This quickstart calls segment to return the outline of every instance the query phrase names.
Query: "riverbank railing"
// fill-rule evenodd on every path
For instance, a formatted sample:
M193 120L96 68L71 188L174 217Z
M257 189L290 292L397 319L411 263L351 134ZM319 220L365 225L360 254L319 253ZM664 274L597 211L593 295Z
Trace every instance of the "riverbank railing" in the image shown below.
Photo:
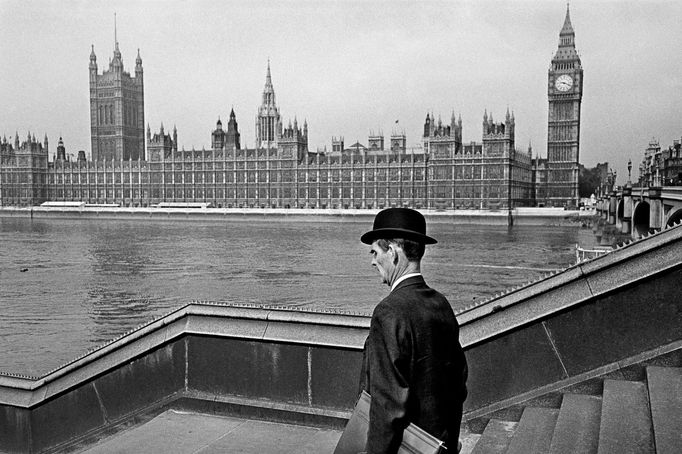
M579 263L596 258L607 253L611 252L612 248L606 248L588 249L582 248L576 243L575 249L576 259L576 263Z

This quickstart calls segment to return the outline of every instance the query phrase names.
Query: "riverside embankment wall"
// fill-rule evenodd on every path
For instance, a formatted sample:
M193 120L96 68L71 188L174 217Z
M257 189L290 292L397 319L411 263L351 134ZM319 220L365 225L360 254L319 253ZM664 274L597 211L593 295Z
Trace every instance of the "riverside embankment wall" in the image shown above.
M196 303L183 307L41 377L0 376L0 452L56 452L148 418L167 407L342 427L356 398L363 344L369 327L369 318L361 315ZM469 363L469 397L465 404L465 420L471 420L503 406L601 376L637 362L678 351L682 346L682 303L679 297L679 284L682 280L682 228L676 227L631 244L589 262L585 262L459 312L461 338Z
M346 209L342 210L322 209L259 209L213 208L198 209L164 208L70 207L0 207L0 217L27 217L35 219L63 218L68 219L121 219L154 220L250 221L265 220L272 222L282 221L289 222L364 222L371 223L378 210ZM508 225L510 216L509 211L469 210L452 210L446 211L422 210L429 223L471 224L480 225ZM581 216L585 216L592 213L550 208L518 208L511 211L513 225L575 225Z

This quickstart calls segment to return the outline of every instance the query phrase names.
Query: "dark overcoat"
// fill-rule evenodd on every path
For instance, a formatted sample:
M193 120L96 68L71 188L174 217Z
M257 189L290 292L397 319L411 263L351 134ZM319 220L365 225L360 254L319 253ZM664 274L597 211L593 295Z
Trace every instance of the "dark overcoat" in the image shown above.
M459 327L450 304L443 295L427 286L421 275L403 280L376 307L372 316L369 334L365 343L361 381L361 389L365 389L371 396L370 417L367 446L367 454L396 453L401 442L403 430L411 423L415 424L456 449L462 413L462 404L466 397L467 364L459 339Z

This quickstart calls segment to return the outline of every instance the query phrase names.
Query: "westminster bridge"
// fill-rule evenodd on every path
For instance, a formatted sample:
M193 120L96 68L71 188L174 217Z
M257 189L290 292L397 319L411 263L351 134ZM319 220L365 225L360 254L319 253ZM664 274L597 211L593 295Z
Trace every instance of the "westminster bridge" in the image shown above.
M605 226L611 226L618 232L625 235L630 235L633 240L672 226L682 221L682 186L662 187L633 187L628 184L618 190L612 191L597 203L597 212Z

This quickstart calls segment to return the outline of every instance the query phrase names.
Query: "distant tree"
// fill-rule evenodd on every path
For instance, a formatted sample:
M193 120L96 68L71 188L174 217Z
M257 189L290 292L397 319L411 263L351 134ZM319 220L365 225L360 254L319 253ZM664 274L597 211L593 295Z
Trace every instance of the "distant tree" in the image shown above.
M579 177L579 195L581 198L585 197L589 197L593 194L596 194L601 183L600 169L597 167L589 169L581 166Z

